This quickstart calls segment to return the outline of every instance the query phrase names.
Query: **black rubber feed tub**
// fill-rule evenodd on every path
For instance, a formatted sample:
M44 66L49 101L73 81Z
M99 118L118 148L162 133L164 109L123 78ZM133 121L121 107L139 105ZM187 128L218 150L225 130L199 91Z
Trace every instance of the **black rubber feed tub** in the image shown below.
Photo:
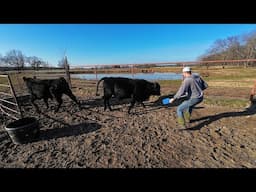
M24 144L32 141L38 137L39 137L39 123L37 119L33 117L29 117L27 118L23 118L15 121L5 126L5 128L8 133L8 134L13 142L13 143L18 144Z

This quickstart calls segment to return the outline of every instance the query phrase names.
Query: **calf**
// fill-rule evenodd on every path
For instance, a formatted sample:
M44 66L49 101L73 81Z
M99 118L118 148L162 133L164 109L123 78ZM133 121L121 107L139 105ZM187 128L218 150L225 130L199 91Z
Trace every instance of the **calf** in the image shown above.
M58 103L58 105L56 109L55 108L55 112L58 112L59 109L62 103L63 103L62 96L64 94L68 95L79 107L80 109L80 105L76 98L73 94L69 87L69 86L65 79L62 77L58 79L41 80L33 78L29 78L23 77L23 79L26 85L31 96L31 102L34 106L37 112L40 113L40 111L38 107L35 103L34 101L38 99L43 99L48 109L48 106L49 108L48 101L49 97L51 99L55 98Z
M129 114L131 109L137 101L138 103L142 104L144 108L145 106L142 102L148 100L151 95L160 95L160 85L157 83L148 82L148 81L141 79L133 79L118 77L104 77L98 81L97 86L96 92L96 96L98 96L98 87L101 81L105 81L103 83L104 94L103 99L104 97L104 110L106 110L108 104L109 111L110 110L112 110L110 106L109 99L113 96L117 98L119 100L127 98L131 98L131 104L129 107L128 112Z

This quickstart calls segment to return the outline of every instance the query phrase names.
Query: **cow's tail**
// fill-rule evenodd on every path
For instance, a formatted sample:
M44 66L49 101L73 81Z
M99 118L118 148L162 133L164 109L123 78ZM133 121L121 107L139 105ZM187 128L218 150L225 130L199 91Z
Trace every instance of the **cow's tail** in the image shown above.
M98 85L99 87L100 82L106 79L106 77L101 78L97 83L96 94L96 96L99 96L98 89Z

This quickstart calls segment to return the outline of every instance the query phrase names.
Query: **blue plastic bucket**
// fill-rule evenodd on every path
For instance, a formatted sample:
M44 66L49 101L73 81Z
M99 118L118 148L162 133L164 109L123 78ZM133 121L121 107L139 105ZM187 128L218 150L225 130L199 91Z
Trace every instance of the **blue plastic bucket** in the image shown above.
M162 104L166 105L170 103L169 102L170 98L164 98L166 99L162 99Z

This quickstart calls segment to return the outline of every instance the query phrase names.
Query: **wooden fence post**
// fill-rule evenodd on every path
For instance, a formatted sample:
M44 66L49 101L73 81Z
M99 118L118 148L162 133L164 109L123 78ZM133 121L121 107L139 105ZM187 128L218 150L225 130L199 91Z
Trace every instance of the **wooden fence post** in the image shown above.
M65 55L65 61L64 65L66 74L66 77L68 81L68 83L71 89L72 87L70 75L70 68L68 64L67 58Z
M98 80L97 71L97 66L95 64L95 72L96 80Z

